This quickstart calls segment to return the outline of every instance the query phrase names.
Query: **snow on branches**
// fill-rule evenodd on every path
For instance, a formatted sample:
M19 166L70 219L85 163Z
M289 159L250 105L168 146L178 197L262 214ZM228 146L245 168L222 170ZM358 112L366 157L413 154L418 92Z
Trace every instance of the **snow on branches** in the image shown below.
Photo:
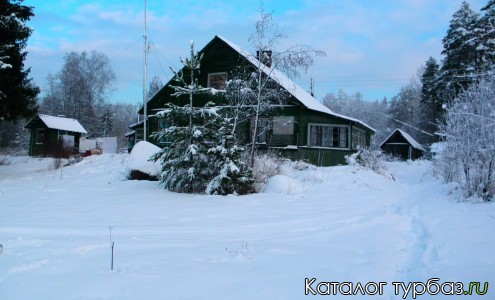
M446 107L445 124L441 126L441 132L445 140L445 148L437 159L437 163L445 180L458 182L463 186L466 198L479 197L489 202L495 196L495 145L492 141L495 141L495 78L481 80L459 95L450 106Z

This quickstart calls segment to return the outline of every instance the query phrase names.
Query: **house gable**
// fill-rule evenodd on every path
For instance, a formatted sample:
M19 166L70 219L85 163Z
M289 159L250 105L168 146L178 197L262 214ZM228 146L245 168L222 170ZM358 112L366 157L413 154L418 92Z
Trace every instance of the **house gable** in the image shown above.
M306 149L303 157L308 155L313 158L309 160L314 163L316 157L320 163L325 160L330 164L345 163L345 155L350 154L357 149L359 143L369 147L371 136L376 130L359 120L335 113L320 102L278 70L260 63L256 58L238 46L222 37L216 36L199 52L203 55L200 69L195 72L194 77L202 87L207 87L214 82L216 88L222 85L218 80L229 79L235 69L243 65L254 70L258 67L276 84L286 91L287 97L282 105L275 105L268 114L263 114L258 125L268 129L254 141L259 145L265 145L270 148L288 149L292 151L302 147ZM172 78L148 103L148 116L153 116L167 108L167 102L182 106L189 104L189 99L186 95L179 97L172 96L175 92L172 86L178 84ZM219 93L204 94L194 95L194 106L201 107L211 100L220 106L225 104L224 93ZM239 142L249 144L253 135L252 131L254 127L252 121L239 124L237 128L241 133ZM161 129L161 124L171 120L152 118L148 122L148 135ZM182 71L185 82L190 82L190 72L183 67ZM142 129L142 124L134 124L131 129L136 130L136 142L138 131ZM154 141L162 146L167 145ZM318 134L315 142L315 134ZM334 141L339 138L339 142Z

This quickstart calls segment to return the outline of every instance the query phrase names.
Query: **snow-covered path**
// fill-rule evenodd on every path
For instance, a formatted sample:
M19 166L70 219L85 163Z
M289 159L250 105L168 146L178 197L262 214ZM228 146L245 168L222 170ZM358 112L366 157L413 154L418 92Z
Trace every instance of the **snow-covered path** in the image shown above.
M436 277L443 281L477 281L493 283L495 235L491 234L495 221L495 206L491 204L458 203L443 184L433 179L428 170L428 163L392 163L388 165L396 181L357 167L312 168L300 171L288 167L284 172L301 183L305 193L295 193L289 186L286 193L223 197L175 194L165 191L155 182L124 181L121 177L126 156L103 155L87 158L76 165L57 170L49 170L50 162L41 160L20 160L9 166L0 166L0 243L4 247L0 256L0 299L304 299L305 278L336 282L388 282L383 295L369 296L329 296L356 299L400 299L390 284L395 281L423 281ZM115 270L110 272L110 226L115 244Z
M404 189L403 196L399 202L397 211L410 226L403 234L404 256L403 264L399 264L398 273L402 281L407 282L420 281L426 283L429 278L439 278L439 283L448 282L464 282L466 289L470 282L493 283L494 279L489 270L495 266L495 256L487 250L495 245L495 236L492 229L495 224L493 203L481 203L475 204L462 201L458 195L447 186L438 181L431 175L431 171L427 162L417 162L415 163L390 163L389 167L397 182ZM453 192L450 198L446 195ZM471 299L476 296L469 296Z

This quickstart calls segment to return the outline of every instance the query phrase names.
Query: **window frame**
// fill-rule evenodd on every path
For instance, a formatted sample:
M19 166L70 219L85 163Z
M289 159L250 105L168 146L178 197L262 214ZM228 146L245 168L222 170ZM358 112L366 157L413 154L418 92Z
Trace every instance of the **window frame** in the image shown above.
M352 127L352 138L351 136L352 142L352 147L353 149L357 149L361 146L362 147L367 147L367 138L365 130L356 127ZM355 141L355 136L356 138L357 141Z
M46 135L46 129L42 128L37 128L36 131L35 142L37 145L41 145L44 144ZM40 136L42 137L40 142Z
M339 124L317 123L308 123L307 139L307 143L308 147L315 148L335 149L344 150L350 150L350 126L348 125ZM339 144L341 140L340 134L341 136L341 129L344 128L346 133L346 137L345 142L346 143L345 147L333 146L325 146L322 139L321 143L319 143L323 145L313 145L311 141L312 140L311 129L313 127L324 127L331 128L332 144L333 144L334 137L335 133L333 128L339 128L338 132L339 136L338 140ZM321 132L322 136L325 134Z
M249 140L250 140L256 144L261 145L259 144L264 144L268 145L270 143L272 134L271 132L273 124L273 119L269 117L259 117L258 120L257 132L255 137L255 141L252 141L254 129L255 122L254 118L251 118L250 123L250 136Z
M217 90L223 90L226 88L226 84L228 79L228 73L226 72L215 72L213 73L208 73L208 78L207 85L209 88L213 88ZM211 84L211 76L220 76L218 75L222 75L226 78L225 79L223 83L223 88L220 88L220 84L218 87L212 87Z

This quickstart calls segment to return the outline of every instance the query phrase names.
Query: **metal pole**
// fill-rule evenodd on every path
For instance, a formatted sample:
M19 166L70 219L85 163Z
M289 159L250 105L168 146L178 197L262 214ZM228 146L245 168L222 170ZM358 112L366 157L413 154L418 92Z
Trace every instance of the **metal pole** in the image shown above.
M143 87L143 107L144 117L143 140L145 141L147 140L146 135L147 137L147 89L146 85L147 81L147 17L146 0L144 0L144 50L144 54Z

